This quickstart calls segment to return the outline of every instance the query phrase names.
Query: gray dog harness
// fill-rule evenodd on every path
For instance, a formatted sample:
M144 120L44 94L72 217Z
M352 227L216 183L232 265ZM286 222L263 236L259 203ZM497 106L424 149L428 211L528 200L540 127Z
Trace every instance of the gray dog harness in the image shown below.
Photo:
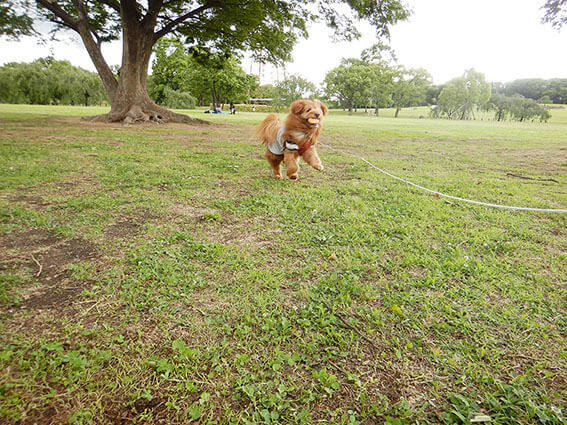
M313 136L309 137L309 143L301 149L297 144L287 141L283 140L282 136L284 131L285 131L285 127L282 127L278 132L276 140L268 144L268 149L276 155L283 155L285 149L292 151L297 151L301 156L308 149L313 145L311 140ZM305 133L296 132L292 135L300 139L307 137Z
M282 127L278 132L276 140L268 144L268 148L273 154L278 155L283 155L284 149L293 150L299 150L299 146L293 143L285 141L282 136L284 131L285 131L285 127Z

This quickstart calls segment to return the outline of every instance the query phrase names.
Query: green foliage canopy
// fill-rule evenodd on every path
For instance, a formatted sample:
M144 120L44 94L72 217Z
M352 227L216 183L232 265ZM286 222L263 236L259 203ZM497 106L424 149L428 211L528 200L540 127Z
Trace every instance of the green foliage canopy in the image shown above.
M3 35L13 38L17 38L24 35L31 35L33 32L33 20L23 12L25 6L27 6L27 0L0 0L0 36Z
M327 73L324 84L326 96L337 98L342 105L348 108L351 115L354 107L371 105L375 107L375 114L378 115L379 107L396 106L396 118L401 108L413 104L419 104L425 102L426 92L431 83L431 77L425 70L421 69L406 70L403 66L391 63L396 61L395 55L391 48L382 44L377 44L362 52L361 59L347 59L338 67Z
M437 110L442 114L446 114L448 118L458 118L462 120L469 118L474 115L474 108L484 104L491 98L491 85L487 83L485 77L482 73L478 72L473 69L466 70L463 76L454 79L447 83L438 96L438 106Z
M72 0L37 0L40 12L60 29L74 29L83 12L87 14L89 26L98 43L119 39L125 20L134 19L145 26L146 32L151 32L154 42L169 34L176 34L186 45L197 45L217 51L234 53L245 50L253 51L258 59L273 62L288 61L297 38L307 36L307 22L324 22L335 31L337 37L350 40L361 36L356 24L360 20L366 20L375 26L379 36L389 36L388 25L407 18L408 11L400 0L363 0L354 2L342 0L323 1L313 0L288 1L276 0L225 1L205 0L182 1L178 0L165 1L151 0L146 2L109 0L94 2ZM338 7L345 3L350 7Z
M360 60L353 59L351 60L343 60L342 64L328 72L324 81L324 90L329 97L334 97L338 98L341 104L348 108L349 114L352 114L354 108L358 105L367 105L371 94L371 89L375 72L371 65Z
M161 39L156 45L154 51L156 55L152 65L152 84L149 90L151 96L157 103L172 107L165 102L167 89L175 91L189 93L196 98L199 105L204 105L210 102L214 103L243 102L247 100L250 92L258 86L257 77L244 73L236 57L212 53L206 54L198 49L194 48L187 50L178 39Z
M420 104L425 102L427 90L432 85L432 76L424 69L411 69L407 70L402 66L397 67L397 74L392 85L392 106L396 108L395 117L398 117L400 110L404 107L414 104Z
M294 101L299 99L306 98L316 97L316 93L317 89L313 83L298 75L293 74L288 76L283 80L276 84L277 94L277 98L282 104L289 105Z
M102 83L97 74L71 65L68 61L57 61L50 57L35 60L31 63L8 63L0 68L0 103L39 104L99 104L107 99Z

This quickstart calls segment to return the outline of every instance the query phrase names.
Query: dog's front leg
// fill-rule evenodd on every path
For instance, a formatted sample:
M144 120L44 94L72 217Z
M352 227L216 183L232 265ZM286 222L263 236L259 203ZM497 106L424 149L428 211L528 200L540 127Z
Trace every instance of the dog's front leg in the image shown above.
M324 168L320 159L317 153L316 147L312 146L311 148L307 149L303 155L303 157L304 161L308 163L309 165L318 170L323 170Z
M284 150L284 162L286 166L286 173L288 177L293 180L298 179L299 161L299 155L296 151Z

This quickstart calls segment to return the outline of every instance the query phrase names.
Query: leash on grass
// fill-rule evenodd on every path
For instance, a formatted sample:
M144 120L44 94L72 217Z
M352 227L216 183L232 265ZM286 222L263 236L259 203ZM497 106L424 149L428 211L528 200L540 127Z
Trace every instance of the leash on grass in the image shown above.
M319 142L319 145L341 154L359 159L378 171L390 177L427 192L431 193L435 195L463 202L490 207L510 210L527 211L554 213L567 213L567 209L556 209L536 208L512 206L488 203L462 198L454 196L437 191L429 189L402 178L394 175L378 167L363 157L358 155L346 152L323 143Z

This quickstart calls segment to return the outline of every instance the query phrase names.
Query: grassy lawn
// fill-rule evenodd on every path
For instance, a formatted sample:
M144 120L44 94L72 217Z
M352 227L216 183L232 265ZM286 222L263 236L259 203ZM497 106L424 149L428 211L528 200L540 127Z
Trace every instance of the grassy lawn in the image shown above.
M444 200L386 177L355 157L319 148L326 169L320 173L302 164L299 182L274 180L252 131L264 114L209 115L187 111L214 124L201 126L173 125L108 126L80 121L78 117L103 112L97 108L22 106L0 105L0 423L35 424L176 424L465 424L490 418L493 424L565 424L567 399L567 215L506 211ZM376 117L332 111L325 121L322 142L368 159L378 167L432 189L478 201L538 208L567 208L567 109L555 109L550 123L498 123L487 119L462 122L428 119L425 108L403 110L397 120L388 109Z

